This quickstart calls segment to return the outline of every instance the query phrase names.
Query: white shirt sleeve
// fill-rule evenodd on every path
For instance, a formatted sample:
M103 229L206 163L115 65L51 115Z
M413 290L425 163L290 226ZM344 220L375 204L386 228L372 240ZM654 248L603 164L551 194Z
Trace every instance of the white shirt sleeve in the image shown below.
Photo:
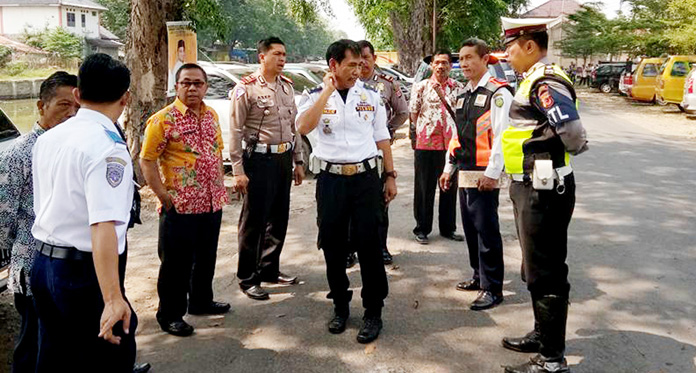
M509 124L509 111L513 100L513 96L508 89L501 88L493 95L491 105L491 116L493 135L493 142L488 165L484 173L485 176L494 179L499 178L504 166L502 148L502 134ZM498 106L495 100L499 98L502 98L503 102L502 106Z
M315 102L315 96L308 91L305 91L302 96L299 103L297 115L296 119L297 118L312 107Z
M386 109L381 99L377 93L377 102L374 120L373 123L373 137L376 142L392 139L391 138L387 125L387 118Z
M130 157L124 145L117 145L114 149L98 159L93 159L88 163L84 181L85 198L87 204L88 216L90 225L102 222L114 221L117 225L129 223L133 194L133 169Z

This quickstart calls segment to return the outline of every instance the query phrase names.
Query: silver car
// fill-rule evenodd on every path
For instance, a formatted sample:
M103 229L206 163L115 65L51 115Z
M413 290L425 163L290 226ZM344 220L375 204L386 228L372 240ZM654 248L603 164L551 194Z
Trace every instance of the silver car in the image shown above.
M684 110L688 116L696 115L696 67L694 67L687 76L685 80L683 99L681 105Z

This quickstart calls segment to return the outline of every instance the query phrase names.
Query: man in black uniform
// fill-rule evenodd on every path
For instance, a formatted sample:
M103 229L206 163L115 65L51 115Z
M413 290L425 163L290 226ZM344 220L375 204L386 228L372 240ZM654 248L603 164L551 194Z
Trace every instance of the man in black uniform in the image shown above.
M546 59L548 37L545 24L538 24L536 20L503 18L506 48L510 63L518 73L524 73L525 78L520 84L510 110L510 126L504 131L502 140L506 171L511 177L510 196L513 202L516 224L523 255L523 275L531 294L535 319L535 329L522 338L504 338L502 342L505 348L523 352L539 352L528 363L514 367L504 367L507 373L569 372L564 353L569 291L567 257L567 232L575 204L575 182L569 154L577 155L587 150L586 134L579 117L572 81L559 66L550 64Z
M359 81L361 58L358 44L350 40L340 40L329 45L326 57L331 71L324 76L322 85L305 94L299 109L298 130L301 134L306 134L318 128L317 145L314 153L319 161L321 170L318 176L316 191L319 229L318 246L324 253L330 290L328 298L333 299L335 314L328 326L330 332L336 334L344 331L349 314L349 304L352 297L346 272L346 258L348 251L349 224L352 224L352 239L358 251L363 286L361 294L365 308L364 323L357 337L358 342L367 343L377 338L382 328L381 310L388 292L387 278L383 263L379 234L379 226L385 203L389 203L397 194L390 142L390 137L386 124L386 112L381 98L377 92ZM378 148L383 154L386 183L381 182L377 165Z

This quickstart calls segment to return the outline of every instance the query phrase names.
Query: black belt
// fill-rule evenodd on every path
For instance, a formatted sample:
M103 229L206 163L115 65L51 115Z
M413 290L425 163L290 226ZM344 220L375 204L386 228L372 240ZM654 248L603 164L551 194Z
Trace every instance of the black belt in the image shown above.
M90 252L81 251L73 247L69 247L59 246L53 245L39 241L37 241L36 250L41 254L50 258L56 259L71 260L92 260L92 253Z

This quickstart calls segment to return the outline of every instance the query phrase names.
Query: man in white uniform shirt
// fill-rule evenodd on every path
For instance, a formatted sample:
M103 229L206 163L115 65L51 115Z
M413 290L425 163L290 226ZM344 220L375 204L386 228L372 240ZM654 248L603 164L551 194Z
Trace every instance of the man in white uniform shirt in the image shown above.
M352 244L358 249L363 287L361 293L365 310L364 323L357 337L358 342L367 343L377 338L382 328L381 311L388 292L387 278L384 268L379 233L379 228L385 206L397 195L396 185L385 108L378 92L359 81L361 66L361 55L359 45L353 41L343 39L330 44L326 56L331 71L325 75L323 84L305 94L299 109L297 123L299 132L304 135L316 129L318 142L314 154L320 161L321 171L318 176L316 192L319 230L318 247L322 249L325 257L330 291L327 297L333 300L335 313L327 328L335 335L344 331L349 314L349 304L352 297L346 272L346 257L348 253L348 232L351 223ZM378 150L383 151L385 183L383 188L378 169Z
M125 260L126 236L133 196L132 163L125 143L114 124L129 100L130 72L126 66L104 54L95 54L88 57L80 67L75 95L82 106L76 116L39 138L33 152L34 209L36 217L32 232L37 241L37 255L31 279L39 321L39 353L36 372L133 372L135 357L135 333L137 319L123 292L123 269L118 262Z

